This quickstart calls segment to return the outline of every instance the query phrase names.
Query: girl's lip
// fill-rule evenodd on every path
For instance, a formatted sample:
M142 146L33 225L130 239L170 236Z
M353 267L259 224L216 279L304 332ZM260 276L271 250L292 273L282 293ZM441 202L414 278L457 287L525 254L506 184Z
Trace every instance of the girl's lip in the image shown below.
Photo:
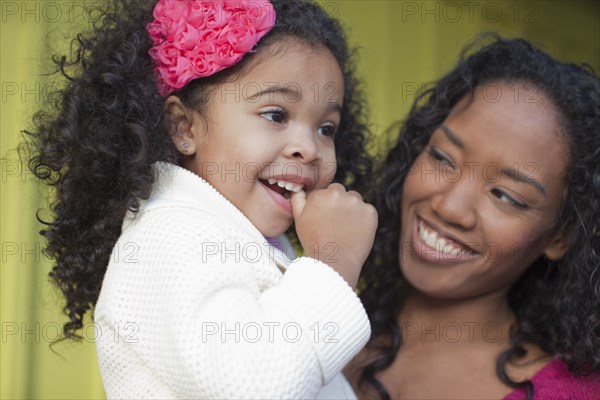
M261 186L265 189L267 193L275 202L278 205L287 213L291 216L292 214L292 209L290 200L286 199L285 197L269 188L260 180L258 180Z
M285 181L303 185L303 191L310 192L314 188L315 184L314 180L311 178L298 175L294 174L283 174L277 175L269 176L265 178L259 178L264 180L273 179L277 181Z
M450 236L445 235L430 224L418 216L417 215L412 225L412 242L415 254L425 261L436 264L447 265L457 264L474 260L472 259L480 254L473 250L472 247ZM442 251L442 248L433 248L427 245L422 239L419 232L419 227L421 223L424 223L427 229L434 231L440 235L446 237L459 244L464 248L459 254L454 254Z

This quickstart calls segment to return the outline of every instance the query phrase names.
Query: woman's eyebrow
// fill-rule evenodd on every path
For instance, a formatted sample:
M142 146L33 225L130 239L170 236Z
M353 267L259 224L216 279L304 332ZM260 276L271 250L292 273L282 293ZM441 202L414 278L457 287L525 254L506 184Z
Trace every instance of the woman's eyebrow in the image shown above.
M527 175L511 167L507 168L502 168L501 173L513 179L518 182L529 184L536 188L545 198L546 196L546 191L543 185L539 181L534 178ZM442 124L440 128L451 142L460 148L464 148L464 144L457 134L448 127L446 125Z
M457 146L464 149L464 144L460 138L449 128L445 125L443 123L440 127L450 141Z
M546 196L546 192L544 187L539 181L534 178L530 177L516 169L511 167L507 168L502 168L501 171L502 174L512 178L513 179L518 182L529 184L536 188L545 198Z

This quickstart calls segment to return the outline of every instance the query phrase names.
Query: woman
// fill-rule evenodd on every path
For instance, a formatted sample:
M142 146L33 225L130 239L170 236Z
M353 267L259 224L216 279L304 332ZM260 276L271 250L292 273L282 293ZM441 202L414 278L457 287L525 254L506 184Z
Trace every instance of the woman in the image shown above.
M523 40L507 40L496 37L493 42L467 57L414 103L397 143L385 161L376 194L380 223L374 249L364 273L362 297L372 324L372 338L365 349L347 370L359 397L421 399L481 398L530 399L600 399L600 151L600 82L591 72L573 65L560 63Z

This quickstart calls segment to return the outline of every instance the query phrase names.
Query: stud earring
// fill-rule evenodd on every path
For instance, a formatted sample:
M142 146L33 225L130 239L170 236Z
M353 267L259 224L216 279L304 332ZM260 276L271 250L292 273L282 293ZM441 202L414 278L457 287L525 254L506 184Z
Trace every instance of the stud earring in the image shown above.
M190 146L188 142L183 142L181 145L181 146L183 149L183 151L187 152L189 150L189 146Z

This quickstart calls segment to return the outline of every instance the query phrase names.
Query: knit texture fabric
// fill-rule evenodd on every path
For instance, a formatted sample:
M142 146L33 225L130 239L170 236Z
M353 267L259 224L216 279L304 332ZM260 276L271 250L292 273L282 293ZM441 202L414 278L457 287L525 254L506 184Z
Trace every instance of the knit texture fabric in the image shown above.
M251 222L213 187L190 171L168 163L156 163L157 178L150 198L142 203L137 215L128 214L123 224L122 233L113 250L95 310L97 354L107 397L132 399L147 398L279 398L315 398L324 384L339 378L341 369L365 344L370 334L368 319L361 302L346 281L328 265L311 258L301 257L291 262L282 252L270 245Z
M574 376L559 358L555 358L530 379L534 387L534 400L600 400L600 373L595 373L585 376ZM516 389L504 398L504 400L522 400L526 399L526 392L522 389Z

